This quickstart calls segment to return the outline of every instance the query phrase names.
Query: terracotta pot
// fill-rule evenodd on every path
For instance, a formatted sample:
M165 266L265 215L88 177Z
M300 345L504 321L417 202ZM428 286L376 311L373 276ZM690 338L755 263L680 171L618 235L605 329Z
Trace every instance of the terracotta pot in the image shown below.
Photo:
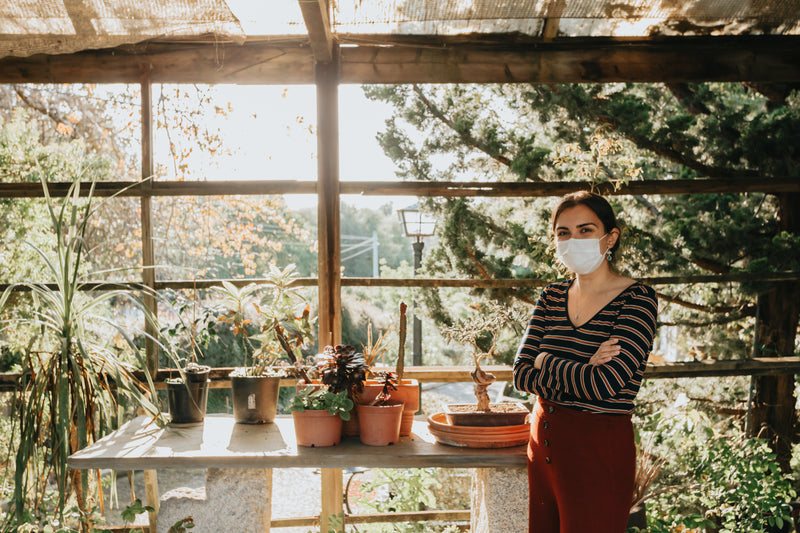
M277 413L277 409L281 378L277 376L231 376L231 380L234 416L236 423L255 424L272 423Z
M398 384L397 391L392 391L391 396L392 400L405 403L401 423L400 436L410 436L414 417L420 406L420 390L418 380L412 379L404 379ZM359 397L359 403L367 404L374 400L380 392L383 387L375 380L367 380L364 390Z
M398 443L400 435L400 426L403 414L404 404L399 402L386 405L357 405L359 425L359 436L362 444L373 446L383 446Z
M511 426L455 426L449 423L445 413L433 413L428 418L428 428L438 443L459 447L478 448L503 448L523 445L528 442L530 427L529 423Z
M326 410L307 410L302 412L294 411L292 413L295 431L296 441L299 446L314 447L324 447L333 446L339 444L341 440L342 430L342 419L337 415L332 415Z
M166 383L171 424L194 424L203 422L206 412L208 394L210 366L201 366L199 372L184 372L187 384L180 380L174 381L169 379Z
M445 413L449 423L455 426L511 426L524 424L530 412L521 402L489 403L489 411L477 411L477 403L469 404L445 404Z

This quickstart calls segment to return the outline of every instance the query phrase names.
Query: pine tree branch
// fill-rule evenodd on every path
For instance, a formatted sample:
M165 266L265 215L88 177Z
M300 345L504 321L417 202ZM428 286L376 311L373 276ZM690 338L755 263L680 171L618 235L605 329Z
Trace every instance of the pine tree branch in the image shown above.
M581 110L587 118L596 122L610 126L614 131L629 140L642 149L696 171L701 174L710 177L723 178L732 175L732 169L724 167L717 167L708 165L689 157L681 151L669 146L660 144L644 136L631 131L618 121L611 113L604 111L606 104L606 98L596 96L591 99L595 106L581 105ZM751 177L758 177L759 173L752 170L737 170L736 175ZM561 94L560 90L557 86L549 85L550 89L556 93ZM563 104L558 104L567 111L570 110Z
M718 274L730 274L730 267L724 264L709 258L700 257L692 251L689 257L684 256L682 251L676 247L671 245L659 236L651 232L639 229L638 232L652 240L654 244L663 250L667 250L682 258L686 261L702 269Z
M709 115L711 111L708 106L698 98L687 83L666 83L665 85L679 103L691 114L695 116L704 115Z
M418 97L434 117L451 129L461 140L466 145L481 151L486 154L494 160L506 166L510 167L512 161L508 157L491 150L488 146L482 143L468 132L459 129L453 121L449 118L432 102L427 97L418 85L414 84L413 89Z
M756 306L752 304L714 306L706 305L702 305L691 302L657 291L657 295L659 299L687 308L707 313L716 314L737 313L736 319L751 316L755 316Z
M696 171L708 177L721 178L729 177L733 172L731 168L711 166L688 157L682 152L660 144L648 138L622 128L617 120L608 114L596 113L594 117L596 121L608 125L615 131L641 148L669 160ZM743 169L745 170L736 170L736 174L745 177L758 177L759 173L753 170Z

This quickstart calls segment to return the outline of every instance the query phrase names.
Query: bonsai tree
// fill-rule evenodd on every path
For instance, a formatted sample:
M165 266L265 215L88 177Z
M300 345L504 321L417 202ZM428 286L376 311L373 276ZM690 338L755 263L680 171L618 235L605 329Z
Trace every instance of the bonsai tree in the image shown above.
M470 373L475 384L474 389L477 400L477 411L488 411L490 407L490 400L487 389L496 380L495 376L481 369L479 362L495 357L502 332L510 328L518 335L522 334L521 329L528 319L527 314L523 311L495 304L491 304L485 313L478 312L478 308L473 308L473 313L468 320L460 321L442 330L442 336L447 342L454 343L468 344L472 349L472 357L476 366Z

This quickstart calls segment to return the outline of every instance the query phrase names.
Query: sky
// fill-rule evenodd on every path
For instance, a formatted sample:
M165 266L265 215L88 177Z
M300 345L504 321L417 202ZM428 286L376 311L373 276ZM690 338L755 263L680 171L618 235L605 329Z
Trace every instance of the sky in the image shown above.
M233 153L211 159L201 154L195 162L199 174L204 174L210 179L282 179L315 180L317 175L316 144L316 102L314 86L241 86L229 85L215 87L212 94L216 105L227 108L228 101L231 109L226 116L219 114L205 117L204 124L211 128L219 128L226 147ZM339 89L340 149L340 180L396 181L394 164L383 152L375 137L392 111L388 104L368 100L359 85L341 85ZM415 197L363 197L350 195L342 197L342 201L358 207L374 207L391 201L398 209L417 202ZM293 209L316 206L316 195L285 195L287 203Z

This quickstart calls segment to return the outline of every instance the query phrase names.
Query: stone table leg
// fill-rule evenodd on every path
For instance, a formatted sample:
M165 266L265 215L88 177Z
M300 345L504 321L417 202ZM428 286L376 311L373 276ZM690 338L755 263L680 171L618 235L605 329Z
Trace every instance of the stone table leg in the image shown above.
M161 499L158 517L158 533L168 533L170 527L188 517L192 517L195 526L191 533L213 533L228 531L244 531L258 533L266 533L270 532L271 511L272 469L227 469L209 468L206 477L206 487L197 489L180 488L165 493Z
M471 533L491 533L495 532L514 533L527 533L528 527L529 500L527 474L527 469L523 467L512 467L508 468L476 468L473 473L472 480L471 522L470 529Z

